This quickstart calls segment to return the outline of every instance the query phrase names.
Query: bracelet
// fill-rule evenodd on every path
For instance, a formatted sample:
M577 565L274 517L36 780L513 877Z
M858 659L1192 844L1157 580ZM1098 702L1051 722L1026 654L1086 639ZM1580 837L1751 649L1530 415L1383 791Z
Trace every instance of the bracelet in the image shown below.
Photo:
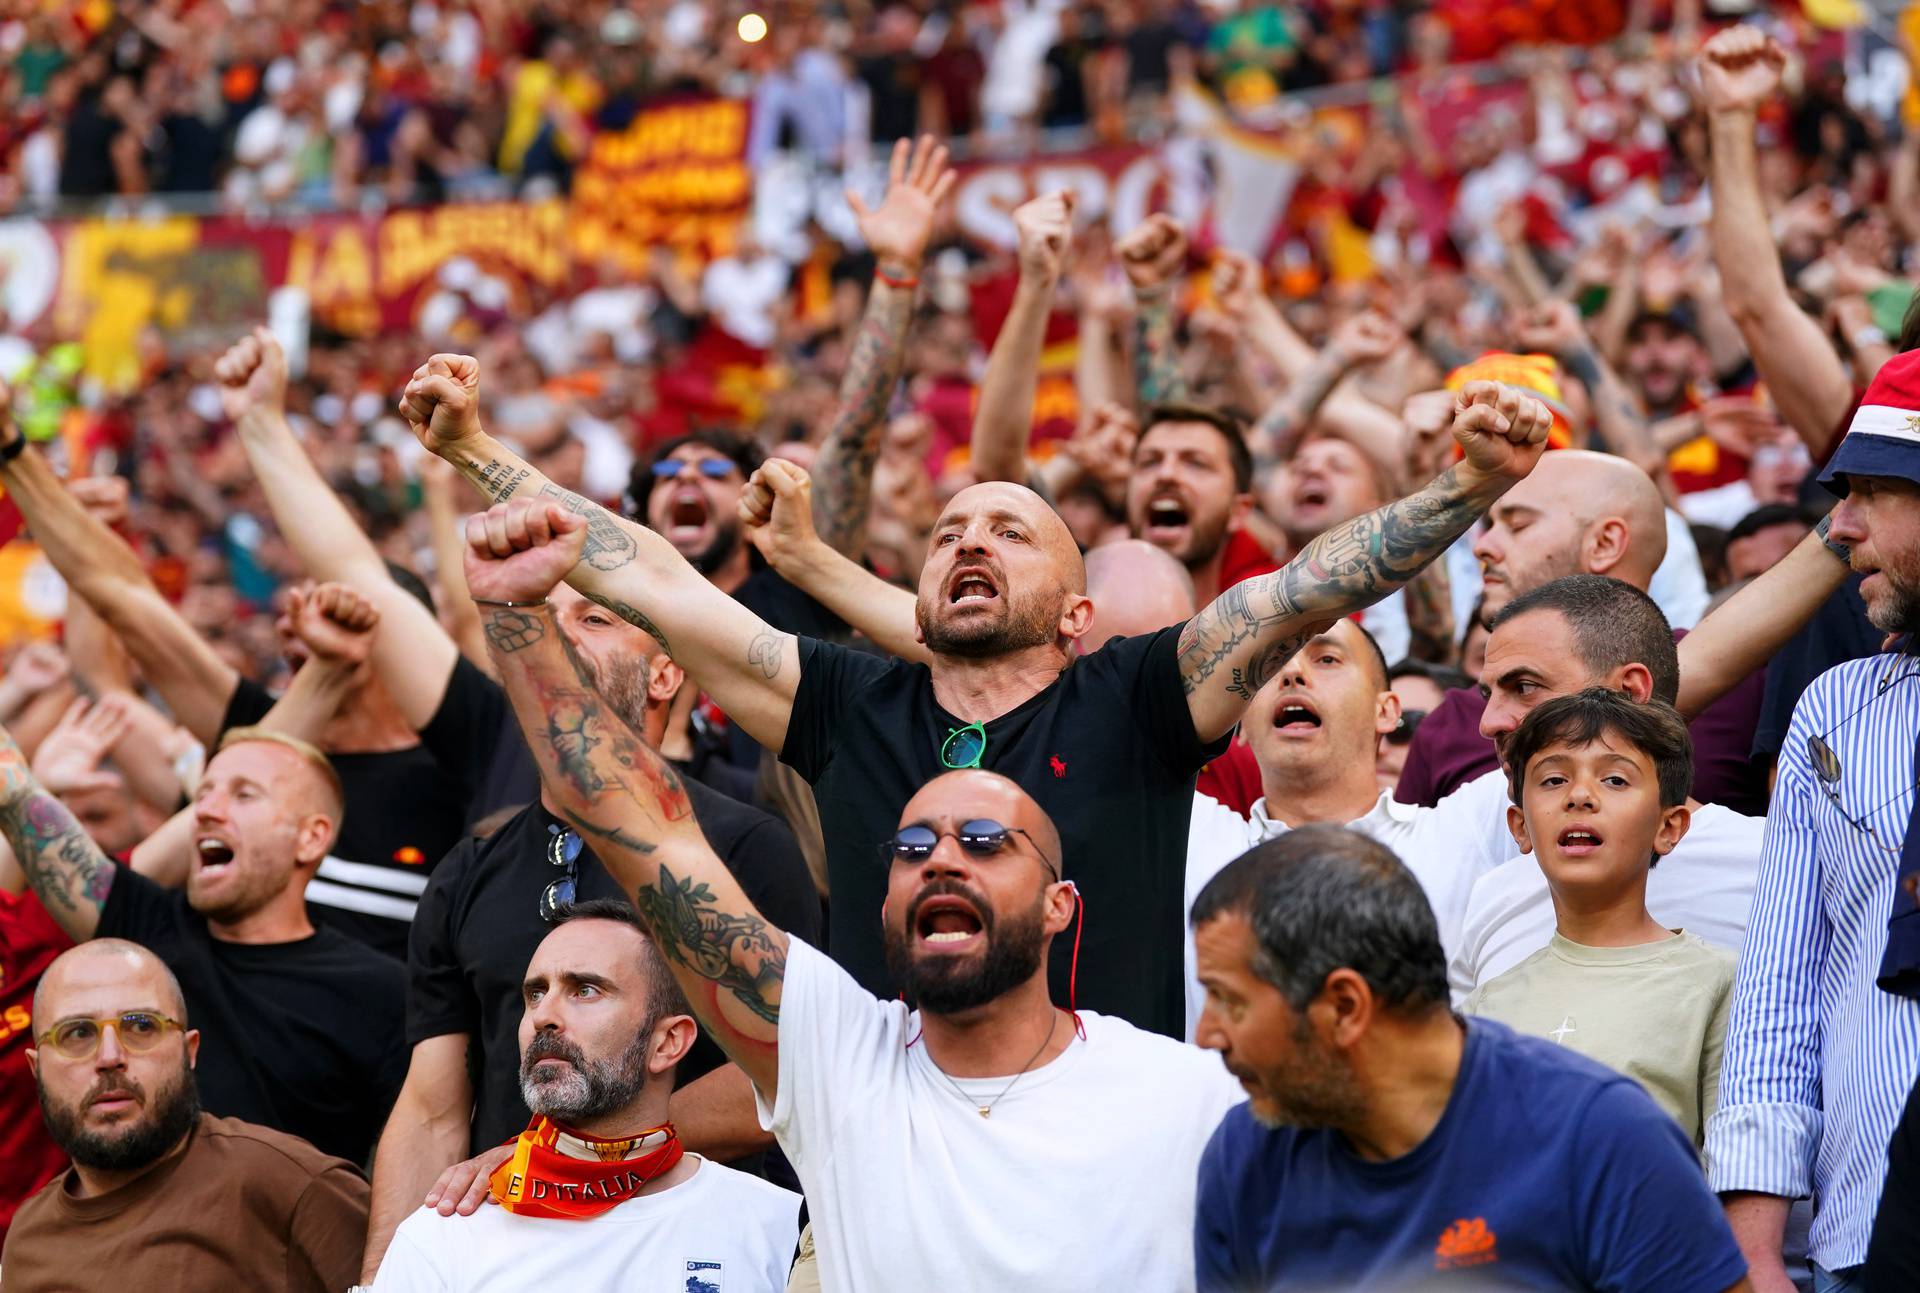
M476 605L489 607L513 609L519 609L545 607L549 604L545 598L535 601L522 602L503 600L497 600L475 597L471 599Z
M1827 549L1831 553L1844 565L1851 566L1851 552L1850 547L1831 538L1829 534L1832 518L1830 513L1821 518L1814 531Z
M1889 345L1889 339L1885 331L1875 324L1869 323L1855 330L1849 337L1850 347L1856 351L1868 348Z
M16 459L25 451L28 442L24 432L20 432L17 438L0 446L0 463L12 462Z
M918 276L913 274L899 276L889 273L885 267L877 267L875 273L876 278L881 282L897 289L910 290L918 287L920 281Z

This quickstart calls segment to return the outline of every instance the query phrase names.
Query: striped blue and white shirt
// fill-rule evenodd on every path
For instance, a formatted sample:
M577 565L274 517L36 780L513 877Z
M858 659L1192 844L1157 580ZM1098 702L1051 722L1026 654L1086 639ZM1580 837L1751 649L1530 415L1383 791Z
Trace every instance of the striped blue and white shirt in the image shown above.
M1886 1168L1888 1140L1920 1068L1920 1003L1888 994L1874 985L1885 947L1900 846L1913 804L1915 743L1920 734L1920 675L1920 659L1890 654L1839 664L1813 681L1798 702L1779 760L1750 927L1738 970L1722 1068L1719 1107L1709 1123L1704 1151L1713 1189L1817 1199L1810 1245L1812 1259L1832 1271L1864 1262ZM1807 738L1822 735L1841 765L1837 809L1812 769ZM1890 853L1847 819L1869 822Z

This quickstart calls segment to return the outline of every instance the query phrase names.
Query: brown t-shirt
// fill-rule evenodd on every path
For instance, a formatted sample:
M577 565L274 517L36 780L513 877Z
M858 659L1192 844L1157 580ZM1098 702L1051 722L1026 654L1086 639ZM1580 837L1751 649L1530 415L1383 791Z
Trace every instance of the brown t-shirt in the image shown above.
M357 1282L369 1208L369 1185L356 1169L295 1137L242 1121L202 1114L185 1149L125 1186L94 1197L79 1198L70 1168L19 1208L0 1257L0 1281L7 1290L58 1289L79 1293L126 1293L130 1287L187 1290L288 1290L300 1293L337 1293Z

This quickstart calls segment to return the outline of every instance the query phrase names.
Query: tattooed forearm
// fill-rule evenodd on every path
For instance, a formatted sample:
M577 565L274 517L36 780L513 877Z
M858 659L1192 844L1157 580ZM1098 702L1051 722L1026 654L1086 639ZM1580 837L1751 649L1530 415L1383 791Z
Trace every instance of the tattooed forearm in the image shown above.
M505 653L513 653L538 643L546 636L547 628L544 619L512 608L490 607L482 629L488 643Z
M723 909L708 885L694 876L680 877L662 863L655 884L637 889L634 904L663 954L723 988L758 1017L772 1024L779 1021L779 999L786 961L785 939L755 912L737 913Z
M1270 678L1300 644L1333 620L1369 605L1412 578L1468 528L1494 496L1487 484L1475 483L1474 474L1457 464L1418 493L1316 536L1283 570L1234 585L1192 620L1181 633L1178 662L1189 695L1217 675L1223 690L1244 701Z
M1274 402L1254 425L1249 435L1250 448L1276 461L1289 458L1320 408L1346 371L1346 365L1339 357L1323 353L1293 382L1282 396Z
M556 500L568 510L586 519L587 533L581 560L596 570L609 572L630 564L637 554L637 546L634 539L606 509L579 495L546 482L538 489L538 495Z
M813 516L819 536L837 551L857 561L864 555L866 527L870 507L871 485L887 411L900 378L913 303L913 290L874 282L840 388L838 413L822 444L813 473Z
M1449 574L1444 557L1430 563L1406 584L1403 591L1410 638L1408 654L1411 658L1442 665L1453 665L1456 650Z
M22 795L9 795L0 809L0 827L44 908L71 937L81 940L92 936L112 885L115 869L60 800L37 787Z
M475 464L468 472L469 477L494 503L506 501L532 476L531 468L523 466L515 467L495 459L489 459L482 463Z
M656 640L671 658L672 647L663 631L646 615L623 600L590 592L583 594L590 600L607 609L641 629Z
M784 644L792 636L769 629L764 629L749 642L746 654L747 661L759 669L763 676L770 681L776 677L780 669Z
M1136 296L1135 333L1136 346L1135 367L1138 400L1143 407L1186 400L1187 390L1179 367L1171 289Z

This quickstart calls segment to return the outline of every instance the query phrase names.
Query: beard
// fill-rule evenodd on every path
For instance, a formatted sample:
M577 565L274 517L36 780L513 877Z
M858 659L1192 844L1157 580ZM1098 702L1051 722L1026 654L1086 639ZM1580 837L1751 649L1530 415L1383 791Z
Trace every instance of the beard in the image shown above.
M1251 1073L1260 1090L1250 1098L1249 1111L1257 1122L1270 1129L1289 1127L1300 1129L1341 1128L1355 1125L1364 1109L1350 1068L1339 1056L1315 1037L1304 1015L1294 1021L1291 1058L1275 1070Z
M932 881L917 894L898 929L890 925L884 929L884 952L889 973L909 1005L935 1015L957 1014L989 1003L1032 977L1040 967L1044 952L1044 892L1031 909L1008 918L1003 927L982 896L957 881ZM911 947L918 909L928 898L947 895L960 896L973 904L981 919L985 951L966 963L952 957L914 958Z
M1003 615L996 617L978 617L959 623L942 622L935 613L938 604L924 597L917 601L916 614L927 649L934 654L971 658L989 658L1052 642L1057 635L1062 603L1050 607L1036 604L1022 605L1009 602Z
M522 1062L520 1083L523 1098L531 1112L570 1126L604 1117L631 1104L645 1088L648 1080L646 1061L655 1021L650 1018L625 1053L607 1060L589 1061L578 1046L553 1033L538 1033L528 1045ZM534 1065L547 1058L565 1059L572 1068L543 1079L534 1075Z
M646 709L650 680L650 659L643 655L621 655L604 663L581 656L592 678L595 691L633 732L643 735L646 731Z
M43 1083L39 1089L39 1102L50 1136L75 1164L99 1171L125 1171L142 1169L160 1160L189 1133L200 1113L194 1074L183 1053L179 1072L149 1100L145 1088L125 1074L102 1076L79 1103L65 1106L50 1099ZM88 1128L82 1118L87 1102L109 1092L125 1092L143 1101L143 1111L135 1121L104 1129Z
M1909 633L1920 632L1920 590L1904 577L1904 573L1883 567L1881 572L1887 588L1886 594L1867 606L1867 618L1874 627L1886 633Z
M714 537L704 549L688 558L689 562L702 576L710 577L732 558L739 546L741 539L738 521L732 519L716 520Z

